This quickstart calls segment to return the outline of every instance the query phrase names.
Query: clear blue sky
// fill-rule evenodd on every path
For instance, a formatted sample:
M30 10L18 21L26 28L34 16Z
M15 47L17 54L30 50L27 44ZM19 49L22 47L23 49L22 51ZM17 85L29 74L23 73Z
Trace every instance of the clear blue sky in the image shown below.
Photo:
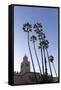
M23 32L22 27L24 26L22 25L28 22L33 25L33 24L38 23L36 22L42 23L43 27L43 29L44 33L45 31L46 37L50 43L49 44L49 49L48 47L49 55L53 55L54 57L54 62L57 74L58 74L58 9L56 8L45 8L29 7L25 7L15 6L14 9L14 71L18 71L19 72L21 68L20 67L22 61L25 54L25 52L28 57L29 62L30 60L31 67L31 71L33 71L32 65L29 53L27 41L27 33ZM36 72L39 72L39 70L35 56L33 48L33 45L31 41L30 43L33 55L34 63L36 70ZM37 53L39 57L39 61L41 65L41 61L40 52L37 47L38 46L38 42L37 40L36 45ZM30 36L34 34L35 34L34 31L30 33ZM55 77L54 69L53 72L53 73ZM48 71L50 74L49 70L49 66L48 69ZM53 70L53 67L52 68Z

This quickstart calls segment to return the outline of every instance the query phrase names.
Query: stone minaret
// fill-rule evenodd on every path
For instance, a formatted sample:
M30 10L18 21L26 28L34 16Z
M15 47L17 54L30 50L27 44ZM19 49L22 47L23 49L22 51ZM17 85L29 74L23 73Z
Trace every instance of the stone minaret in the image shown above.
M28 58L25 53L25 56L23 58L23 62L21 64L21 73L31 72L30 71L30 61L29 63Z

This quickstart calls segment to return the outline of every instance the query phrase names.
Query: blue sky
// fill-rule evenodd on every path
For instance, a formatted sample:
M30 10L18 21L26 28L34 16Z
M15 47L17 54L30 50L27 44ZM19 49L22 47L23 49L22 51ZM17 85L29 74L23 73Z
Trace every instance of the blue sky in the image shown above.
M54 62L57 74L58 74L58 9L56 8L47 8L41 7L43 8L37 7L39 8L35 7L26 7L20 6L22 7L18 6L15 6L14 9L14 71L20 72L19 71L21 70L20 66L22 61L25 54L25 52L28 57L29 62L30 60L31 67L31 71L33 71L32 65L29 53L27 41L27 33L23 32L22 27L24 26L22 25L28 22L33 25L38 22L42 24L43 26L43 31L44 31L46 35L46 39L48 39L49 43L49 49L48 47L49 55L53 55L54 57ZM38 66L34 52L33 46L32 42L30 42L32 53L33 58L36 71L37 72L39 72L39 70ZM38 40L36 43L36 48L39 59L40 65L41 65L40 49L39 51L38 49ZM36 34L33 30L30 34L30 36L34 34L36 35ZM55 76L55 74L52 66L53 75ZM48 69L48 73L51 73L49 72L49 68L47 65Z

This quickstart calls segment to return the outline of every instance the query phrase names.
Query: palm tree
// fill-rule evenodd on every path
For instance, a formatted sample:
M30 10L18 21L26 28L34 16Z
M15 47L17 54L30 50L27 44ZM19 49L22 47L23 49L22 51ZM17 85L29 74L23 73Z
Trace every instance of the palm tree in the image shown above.
M36 33L37 35L38 33L38 37L40 32L42 32L42 25L38 23L34 24L34 30ZM41 55L42 61L42 65L43 75L44 73L44 68L43 57L42 48L40 48L41 50ZM39 37L39 42L41 38ZM42 35L42 34L41 33L41 35Z
M45 65L45 73L47 76L47 64L45 52L45 40L44 40L40 42L40 46L39 47L43 48L44 55Z
M48 43L49 44L48 40L44 40L45 42L45 47L47 54L49 66L50 72L52 77L52 71L49 59L48 49L47 51L48 47Z
M35 67L34 64L32 55L30 46L29 39L29 32L33 31L32 30L32 28L31 23L30 25L27 21L27 23L23 25L23 28L24 32L27 32L28 36L27 40L28 38L28 44L30 55L33 68L34 72L35 73ZM35 75L35 79L36 77L36 73Z
M55 70L54 61L53 63L54 57L53 56L49 56L49 59L53 66L55 74L56 74L56 78L57 77L56 68Z
M41 69L39 61L36 50L35 46L35 42L37 39L35 35L32 35L31 38L31 40L33 43L34 50L37 61L39 68L41 74Z

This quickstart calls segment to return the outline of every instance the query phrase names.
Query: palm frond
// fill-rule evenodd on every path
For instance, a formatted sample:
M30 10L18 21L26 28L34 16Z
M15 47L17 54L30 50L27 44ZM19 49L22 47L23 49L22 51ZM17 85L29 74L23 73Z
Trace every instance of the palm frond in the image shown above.
M34 24L34 28L33 26L35 32L38 33L41 31L42 31L42 25L41 24L37 22L38 23Z

